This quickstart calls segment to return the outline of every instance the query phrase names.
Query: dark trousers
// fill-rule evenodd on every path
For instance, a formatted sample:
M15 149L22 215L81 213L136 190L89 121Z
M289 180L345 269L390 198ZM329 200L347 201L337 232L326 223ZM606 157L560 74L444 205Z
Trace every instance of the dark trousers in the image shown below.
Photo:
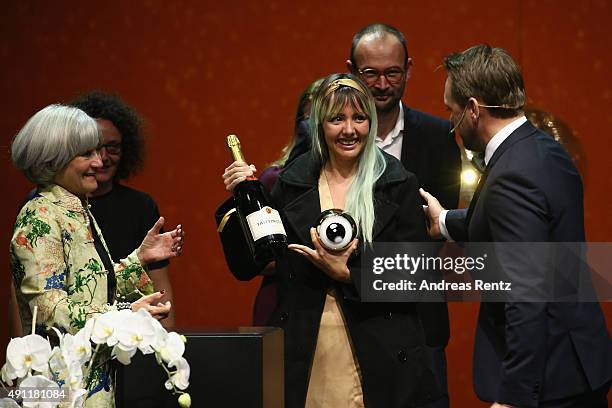
M445 352L445 348L440 346L441 347L428 347L433 364L432 368L438 384L438 386L442 394L442 397L425 405L419 406L419 408L448 408L450 407L448 391L447 372L447 366Z
M607 395L611 385L609 381L607 384L597 389L580 395L562 399L540 402L539 407L546 408L608 408Z

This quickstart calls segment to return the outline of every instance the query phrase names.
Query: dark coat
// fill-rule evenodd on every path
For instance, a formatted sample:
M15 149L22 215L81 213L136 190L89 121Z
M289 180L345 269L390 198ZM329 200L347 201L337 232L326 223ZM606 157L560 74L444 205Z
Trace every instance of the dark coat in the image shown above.
M357 289L360 285L361 263L359 255L349 259L352 283L344 284L332 280L301 255L290 251L285 257L277 261L277 274L279 281L279 302L268 324L284 328L285 334L285 383L286 407L291 408L303 407L306 399L309 373L316 344L320 320L327 291L333 288L338 295L338 301L344 315L362 375L365 406L377 408L412 407L437 398L439 394L427 355L423 331L417 316L415 303L360 303ZM404 170L399 161L385 153L388 168L375 186L375 215L374 240L381 242L426 241L425 221L418 194L416 177ZM281 213L289 242L312 246L308 229L314 225L320 213L318 186L320 167L309 153L298 158L282 172L272 192L273 203ZM251 279L261 270L254 264L243 241L237 220L229 220L221 234L225 255L231 270L238 279ZM218 221L226 208L222 207L217 214Z
M612 377L612 346L599 303L528 303L507 302L503 303L482 303L478 321L474 357L474 388L480 399L487 401L496 401L518 406L537 407L539 401L565 398L599 388ZM527 122L514 131L496 150L487 167L468 210L449 211L445 224L454 240L477 242L584 242L583 195L581 179L570 158L559 144ZM500 259L500 269L531 275L534 265L519 257Z
M453 134L450 134L450 122L410 108L404 105L404 130L401 154L401 161L405 168L416 175L420 186L436 197L444 208L457 208L459 201L461 165L461 155ZM446 347L450 335L448 309L446 303L430 303L419 303L417 307L422 324L425 330L428 345L436 347Z

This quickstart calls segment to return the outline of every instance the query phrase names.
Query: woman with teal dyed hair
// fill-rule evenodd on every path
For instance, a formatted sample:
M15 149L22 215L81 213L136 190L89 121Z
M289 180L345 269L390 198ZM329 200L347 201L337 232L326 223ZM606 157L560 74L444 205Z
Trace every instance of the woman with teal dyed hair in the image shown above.
M280 281L278 306L267 324L282 327L285 333L285 395L287 407L402 407L423 405L439 396L424 345L424 335L413 303L365 303L360 300L361 262L358 247L376 242L426 241L425 221L419 198L417 178L405 170L399 161L376 147L377 122L374 101L367 87L352 74L333 74L325 79L313 97L310 121L312 151L297 158L282 171L271 193L274 206L280 211L290 244L288 253L276 261L274 270ZM344 250L332 251L325 249L314 227L321 212L333 207L351 214L360 233ZM227 218L220 234L228 264L236 277L242 280L252 279L263 268L254 263L242 236L237 218ZM230 191L253 171L246 163L234 162L225 170L223 177L226 188ZM230 200L218 210L217 221L221 220L229 209Z

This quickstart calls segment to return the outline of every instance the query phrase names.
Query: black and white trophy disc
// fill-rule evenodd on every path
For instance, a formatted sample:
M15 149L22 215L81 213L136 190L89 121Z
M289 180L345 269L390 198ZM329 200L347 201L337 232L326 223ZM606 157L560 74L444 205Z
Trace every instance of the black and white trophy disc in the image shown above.
M347 248L357 235L357 227L353 218L347 213L338 209L330 209L321 213L317 221L316 231L323 246L330 251L341 251Z

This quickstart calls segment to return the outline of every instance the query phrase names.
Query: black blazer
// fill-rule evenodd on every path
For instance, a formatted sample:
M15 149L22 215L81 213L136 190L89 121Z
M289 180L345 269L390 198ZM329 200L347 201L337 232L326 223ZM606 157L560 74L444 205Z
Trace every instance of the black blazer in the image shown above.
M539 401L564 398L599 388L612 378L612 347L603 315L598 303L482 303L478 320L474 356L474 388L480 399L528 407L537 407ZM584 242L584 234L582 181L570 158L559 144L527 122L510 135L496 150L485 171L468 210L450 211L447 215L446 225L453 239L476 242ZM499 268L530 274L534 266L518 256L507 260L501 259Z
M290 251L277 262L276 271L279 281L279 301L269 324L283 328L285 332L285 396L287 408L303 407L305 402L310 368L312 363L324 301L329 289L334 289L338 295L338 301L344 315L362 375L364 396L367 406L391 408L412 407L437 398L439 394L425 347L424 334L416 313L415 303L361 303L359 297L361 266L360 255L349 259L352 283L346 284L333 281L303 256ZM375 206L376 220L373 240L383 242L426 240L425 221L418 194L416 177L404 170L399 161L386 153L387 169L375 186ZM308 229L314 225L320 213L318 186L320 167L311 154L304 154L284 169L272 191L272 200L279 210L290 242L312 246ZM252 279L262 268L254 264L243 239L237 220L232 217L220 234L226 258L232 272L240 280ZM223 206L217 214L218 222L228 206Z
M438 199L444 208L457 208L459 202L461 165L461 157L459 148L455 140L454 134L450 134L450 122L404 106L404 129L401 154L401 162L408 171L416 175L420 185Z
M404 129L401 154L401 161L405 168L416 175L420 185L438 199L444 208L458 208L460 189L461 157L454 135L450 133L450 123L445 120L411 109L404 105ZM417 307L422 324L425 330L428 345L436 347L444 347L448 344L450 333L447 303L419 303Z

